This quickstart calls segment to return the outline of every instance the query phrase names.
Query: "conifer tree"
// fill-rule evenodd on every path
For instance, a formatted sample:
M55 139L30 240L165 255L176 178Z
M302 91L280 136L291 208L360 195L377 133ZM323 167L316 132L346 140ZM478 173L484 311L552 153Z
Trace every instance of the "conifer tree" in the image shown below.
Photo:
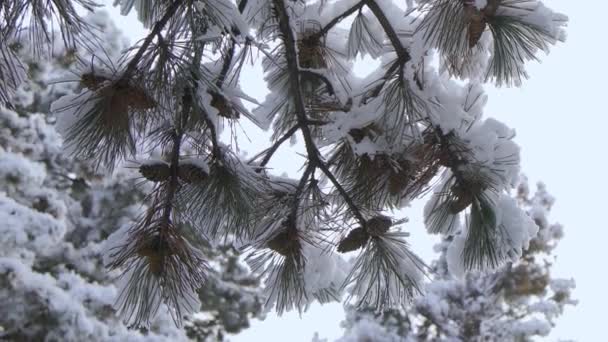
M55 46L51 60L41 60L30 54L27 41L21 41L13 47L30 76L15 92L11 100L14 111L0 106L0 288L0 340L5 341L193 341L217 341L248 327L250 318L262 315L258 280L243 265L235 248L229 245L201 246L216 262L207 283L197 291L205 308L198 308L199 314L190 318L183 329L176 328L169 315L163 310L146 330L128 329L113 307L118 291L116 281L118 273L108 273L103 261L105 240L122 226L132 224L145 202L146 188L139 179L133 176L134 170L126 168L112 176L97 172L88 163L74 160L62 152L60 138L52 123L57 119L48 113L50 102L74 91L74 82L59 82L63 77L75 78L69 67L74 61L72 53L61 45ZM97 12L86 17L87 22L103 29L103 46L107 54L117 54L128 45L104 12Z
M14 1L1 4L0 100L7 106L24 76L24 65L15 53L14 40L26 39L36 56L43 57L58 40L74 51L76 62L72 67L80 91L65 95L51 105L67 152L77 160L89 161L98 170L112 171L134 162L150 191L145 197L146 209L134 223L109 237L108 268L121 273L121 288L115 307L130 326L148 326L164 304L177 324L200 306L197 290L211 280L213 257L199 246L230 242L246 253L251 269L263 278L267 309L303 311L314 300L323 303L344 298L355 307L385 310L405 307L422 289L422 280L429 267L409 249L403 218L393 216L392 211L429 192L424 214L428 233L446 236L451 263L465 272L490 270L518 260L540 229L508 193L517 184L520 157L513 130L497 120L483 117L484 83L506 86L520 85L527 76L524 65L564 37L567 18L535 0L408 0L405 10L388 0L293 1L289 0L174 0L170 1L116 0L124 14L134 10L149 32L143 39L117 56L99 52L100 34L78 15L77 6L94 12L94 0ZM222 139L223 128L235 126L244 119L272 132L272 144L250 160L241 155L234 139ZM305 160L297 180L284 177L267 167L275 152L292 137L298 137L305 148ZM262 64L270 95L259 103L240 89L240 72L249 62ZM379 68L362 80L351 74L354 59L365 54L381 61ZM355 262L347 266L339 253L358 252ZM61 34L53 36L49 22L59 23Z

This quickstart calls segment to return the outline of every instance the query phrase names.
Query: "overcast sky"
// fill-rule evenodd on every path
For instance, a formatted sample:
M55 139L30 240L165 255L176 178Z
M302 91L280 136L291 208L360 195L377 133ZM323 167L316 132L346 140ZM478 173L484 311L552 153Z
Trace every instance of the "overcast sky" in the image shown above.
M605 106L608 95L606 62L608 51L606 45L608 30L605 25L608 3L601 1L544 0L546 5L569 16L568 41L553 48L549 56L541 56L542 64L531 63L528 68L530 79L519 89L496 89L488 87L489 100L485 110L485 116L498 118L517 131L516 141L522 148L522 167L532 184L541 179L557 200L550 219L564 224L566 234L556 251L557 259L553 268L555 276L575 279L578 284L573 296L580 301L578 306L571 308L556 322L557 326L547 341L574 339L581 341L598 341L605 336L605 313L608 306L606 252L608 248L608 230L603 216L608 209L608 185L603 176L607 167L608 112ZM315 331L331 340L341 335L339 324L344 314L340 304L322 306L315 305L300 319L297 314L287 314L280 318L271 315L263 322L258 322L232 341L310 341ZM427 235L420 220L421 206L416 204L400 213L411 218L405 229L413 234L411 242L415 251L428 262L432 259L432 238ZM133 15L120 19L117 9L107 8L118 25L133 42L145 33ZM248 71L243 80L243 87L255 96L263 96L264 88L259 70ZM292 174L297 171L291 159L293 154L281 151L271 166L283 169ZM258 146L258 151L268 145L266 137L250 136L252 141L243 145Z

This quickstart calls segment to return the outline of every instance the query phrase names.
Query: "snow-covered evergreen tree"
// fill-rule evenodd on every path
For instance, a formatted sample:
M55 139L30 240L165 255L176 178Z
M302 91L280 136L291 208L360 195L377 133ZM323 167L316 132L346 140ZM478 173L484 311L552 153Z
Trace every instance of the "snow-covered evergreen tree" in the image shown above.
M0 103L12 106L27 65L17 56L21 40L37 59L48 55L59 41L73 54L72 80L79 88L51 103L65 151L77 161L89 161L96 171L119 171L129 167L139 170L145 206L129 224L115 225L105 244L107 267L121 276L114 309L131 325L149 327L166 308L177 325L202 307L198 290L214 283L218 245L228 244L246 253L250 269L263 279L266 309L303 311L314 300L322 303L343 299L360 309L395 310L404 308L422 291L427 265L409 249L403 220L392 210L406 207L412 200L429 193L424 213L428 233L444 235L449 272L457 275L494 270L518 262L540 229L509 194L518 181L520 157L513 130L496 120L483 116L485 82L503 86L520 85L527 76L525 64L565 37L564 28L568 18L536 0L409 0L403 8L388 0L293 1L289 0L174 0L170 1L116 0L124 14L134 9L149 33L133 47L112 54L101 48L105 39L75 8L94 11L94 0L16 1L1 5L0 48ZM249 160L243 156L234 134L243 120L272 132L272 145ZM304 148L302 167L296 180L267 167L274 154L286 141L299 139ZM240 88L240 73L249 61L263 67L270 94L259 103ZM351 73L356 57L368 55L380 61L380 66L363 80ZM355 262L349 266L339 253L358 252ZM58 22L61 34L53 35L49 23Z
M520 260L505 265L490 273L472 273L456 278L450 273L450 260L454 260L449 251L450 241L446 241L436 246L441 255L433 265L434 279L426 286L424 294L419 297L405 310L393 310L380 313L370 309L349 310L344 325L346 333L339 341L377 341L381 342L408 341L533 341L535 337L548 335L553 327L555 319L562 314L566 306L577 304L570 296L575 284L573 279L562 279L553 277L550 271L555 258L552 252L563 235L563 226L548 221L548 214L555 199L546 192L544 184L539 183L536 192L531 195L525 177L519 185L515 196L520 206L525 209L539 227L539 232L532 241Z
M73 62L73 52L56 45L51 59L45 61L32 58L26 40L15 50L31 77L15 91L11 100L14 111L0 106L0 243L0 341L159 341L220 340L228 333L235 333L249 326L249 318L261 314L259 282L243 265L232 246L200 246L217 259L217 264L209 275L209 281L197 292L205 306L198 315L190 318L185 329L176 328L168 313L163 311L146 330L129 329L113 308L119 290L116 283L117 273L108 273L103 261L105 239L118 229L135 221L145 203L146 189L129 169L111 176L96 172L86 163L75 161L61 151L61 139L53 124L55 118L47 113L51 102L73 91L73 84L56 81L65 77L74 77L69 68ZM128 45L103 11L87 17L87 22L97 24L104 32L104 49L109 54L117 54Z

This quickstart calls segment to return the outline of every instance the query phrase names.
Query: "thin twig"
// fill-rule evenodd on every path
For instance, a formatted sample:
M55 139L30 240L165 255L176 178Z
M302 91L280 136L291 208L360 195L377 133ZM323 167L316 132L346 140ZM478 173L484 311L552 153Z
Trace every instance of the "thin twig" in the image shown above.
M365 0L365 3L372 12L376 18L377 18L392 44L398 56L400 64L403 65L411 60L411 56L405 47L403 46L397 33L384 13L379 5L373 0Z
M220 73L216 82L216 85L219 90L222 86L227 76L233 61L237 43L235 38L231 35L230 40L231 44L223 63ZM239 2L238 7L239 12L242 14L247 4L247 0L243 0ZM247 34L241 32L239 34Z
M182 112L178 115L174 124L173 137L173 143L171 155L170 176L167 186L167 191L164 204L161 229L168 229L171 225L171 214L173 207L173 200L178 190L179 184L179 163L180 151L184 130L184 123L187 122L192 108L192 97L189 89L186 89L185 95L182 98Z
M325 164L324 162L319 162L318 166L328 178L343 198L346 203L353 214L362 226L366 226L366 221L365 219L352 199L333 174Z
M351 7L341 14L337 16L333 19L325 26L319 31L313 34L312 34L310 38L316 39L321 37L328 33L330 29L331 29L341 21L363 7L365 1L360 1Z
M133 58L129 62L122 76L122 79L126 79L130 77L136 70L138 64L143 56L144 53L152 42L155 36L161 33L164 27L177 11L181 4L183 0L175 0L167 9L165 13L161 19L156 22L152 30L145 39L143 43L138 50Z
M268 149L265 155L260 164L262 168L266 166L272 157L273 155L280 146L281 144L287 140L294 134L299 130L299 126L297 125L290 129L280 138Z
M273 143L273 145L259 153L255 156L249 160L248 164L251 164L261 156L264 155L264 157L259 165L263 168L266 164L267 165L271 158L278 148L294 134L299 130L299 125L295 125L295 126L291 128L282 136ZM325 125L329 123L328 121L314 120L307 120L306 123L308 125L313 125L320 126Z
M229 48L227 52L226 58L225 58L219 75L216 82L216 85L218 89L222 88L224 82L226 78L232 64L232 59L233 61L235 51L236 41L235 39L231 37L230 47Z
M387 81L398 70L402 69L405 64L411 60L411 56L407 50L403 45L397 33L380 7L374 0L364 0L364 2L378 20L389 39L397 55L397 59L386 72L382 79L382 82L373 89L368 97L376 97L383 88Z
M162 219L163 225L160 227L165 228L170 227L170 220L173 204L173 200L179 186L178 175L179 160L182 136L183 136L183 132L181 128L176 127L174 130L173 147L171 155L170 176L169 182L167 187L167 191L164 204L164 209ZM191 108L191 97L189 96L184 96L183 105L183 115L187 114Z
M315 167L314 163L309 163L306 168L302 176L294 194L291 213L290 214L290 218L296 222L298 217L297 213L300 201L300 197L309 178L314 173ZM294 229L297 225L293 225Z

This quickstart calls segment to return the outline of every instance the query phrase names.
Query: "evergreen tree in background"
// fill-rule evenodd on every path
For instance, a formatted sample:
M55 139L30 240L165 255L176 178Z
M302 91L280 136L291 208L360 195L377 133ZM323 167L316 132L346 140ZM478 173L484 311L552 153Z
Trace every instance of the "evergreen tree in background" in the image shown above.
M178 326L186 321L190 335L220 334L207 326L218 324L229 332L247 324L247 313L258 313L255 278L263 281L265 309L304 311L313 300L322 303L344 300L356 309L383 312L407 308L413 298L432 299L433 292L422 298L424 274L433 274L439 287L451 275L475 274L523 265L542 229L509 193L518 183L520 156L512 130L499 121L483 117L484 83L506 86L520 85L527 76L524 65L564 37L567 18L534 0L409 0L405 9L388 0L293 1L289 0L174 0L170 1L116 0L124 14L134 10L150 33L126 50L94 21L79 16L79 10L95 12L94 0L16 1L0 3L0 104L13 109L49 105L66 154L70 155L68 175L87 171L87 176L67 177L92 182L96 172L123 174L137 170L136 181L117 178L114 183L128 199L124 203L144 203L137 211L122 203L118 194L106 205L116 209L101 216L112 221L106 226L88 218L89 229L74 229L83 213L69 211L88 193L61 192L61 206L52 201L39 219L26 214L37 210L29 194L41 191L57 192L48 177L51 167L14 146L2 154L19 162L3 164L25 170L6 174L6 208L1 211L12 220L8 266L3 266L7 293L26 290L24 278L44 275L42 259L69 237L85 234L84 245L96 245L110 273L118 275L118 291L99 299L105 304L113 296L114 309L126 324L161 334L181 334L161 318L167 311ZM427 194L423 216L428 233L444 236L444 259L431 269L409 249L403 220L394 211ZM56 54L59 44L67 83L59 99L24 94L19 87L38 62ZM297 180L281 175L281 170L268 167L276 151L292 139L299 139L305 147ZM240 89L241 71L250 63L263 66L270 94L259 102ZM259 128L273 132L271 146L247 160L236 142L239 126L252 134ZM382 64L364 80L351 75L355 58L370 55ZM203 295L200 291L235 294L229 298L250 304L214 310L225 303ZM44 294L42 302L51 310L86 310L60 306L47 289L29 289ZM61 314L89 335L94 325L79 321L85 313ZM193 324L191 314L202 309L214 311L216 318ZM76 281L60 281L63 273L56 271L55 286L67 292ZM57 206L54 223L26 224L49 218L46 211ZM245 253L253 278L238 263L238 253ZM344 262L341 253L357 253L353 263ZM55 269L79 274L62 261ZM20 137L18 129L6 133L12 140ZM96 276L105 275L97 258ZM53 33L50 22L59 24L60 33ZM92 208L98 208L99 195L93 195ZM7 117L19 117L14 111L3 109ZM24 235L31 227L48 227ZM106 190L108 179L96 179ZM473 281L489 282L489 275ZM17 323L9 322L2 325L12 329ZM48 242L53 248L37 247Z
M27 40L15 50L27 68L30 79L19 88L12 98L13 110L0 108L0 244L0 341L189 341L222 340L225 333L235 333L249 326L249 317L261 315L261 299L259 295L259 282L239 261L239 256L231 245L199 247L216 259L217 266L210 271L208 281L197 291L204 306L198 316L190 318L184 330L176 328L169 315L165 313L155 319L146 330L129 330L112 307L118 293L115 281L119 274L108 273L103 263L104 240L122 226L132 224L141 210L146 198L146 187L127 170L110 177L97 172L86 163L75 161L61 152L61 140L51 123L56 119L47 113L51 102L73 91L73 83L55 82L62 77L73 77L69 68L74 61L72 51L55 46L54 58L47 61L39 60L28 54ZM117 54L128 45L103 11L85 18L104 31L103 46L108 54Z
M554 259L552 252L563 235L563 227L558 224L550 224L547 216L554 202L553 197L547 193L543 184L539 184L536 192L531 196L525 177L517 188L516 199L540 227L538 235L531 240L530 245L519 261L509 263L488 274L471 273L455 279L449 273L449 241L445 241L437 246L440 256L433 266L434 280L426 286L425 295L418 297L406 310L394 310L378 313L371 309L349 310L344 325L346 332L339 342L364 341L390 342L395 341L533 341L535 337L548 335L555 324L555 319L562 314L567 305L575 305L576 301L571 298L571 291L574 287L574 280L554 278L550 272Z

